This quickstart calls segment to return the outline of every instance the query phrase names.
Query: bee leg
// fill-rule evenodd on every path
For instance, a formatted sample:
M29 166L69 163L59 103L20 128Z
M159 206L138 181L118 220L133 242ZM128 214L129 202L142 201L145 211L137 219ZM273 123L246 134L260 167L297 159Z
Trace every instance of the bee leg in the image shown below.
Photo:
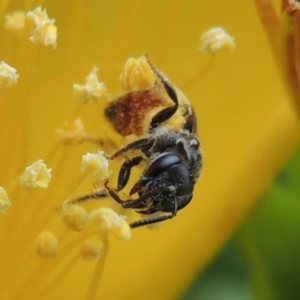
M174 103L174 106L168 107L159 112L153 117L151 122L150 124L149 131L151 131L156 128L163 122L167 120L172 117L177 110L178 108L178 99L177 94L175 90L169 80L158 70L157 70L151 62L148 56L146 56L146 57L148 61L149 65L158 78L159 78L165 89L167 94Z
M154 208L149 208L145 210L137 210L136 212L140 214L144 214L147 215L152 214L157 212L158 210Z
M131 228L134 228L142 226L148 225L159 222L167 220L172 218L176 216L178 209L178 204L176 199L175 199L173 208L172 213L168 215L156 216L151 218L143 219L136 221L130 224L129 224ZM143 212L146 213L147 213L147 211ZM151 211L150 209L149 212Z
M148 192L144 194L138 198L133 200L122 200L116 192L116 191L108 186L108 181L104 183L109 195L116 201L120 204L121 204L123 208L128 209L126 208L138 209L142 209L146 208L144 202L149 199L153 196L153 194L161 192L165 189L163 188L159 189L155 191L149 192ZM176 213L177 211L177 202L176 204Z
M137 166L143 159L143 157L141 156L137 156L133 158L126 160L121 167L118 177L118 183L116 191L119 191L123 189L126 185L130 177L131 171L131 169L135 166Z
M108 186L108 182L107 182L104 184L107 190L109 195L116 201L120 204L121 204L123 208L128 209L126 208L131 208L140 209L145 208L145 206L143 202L148 199L151 198L152 194L153 193L146 193L140 197L136 199L132 200L122 200L119 196L114 189L112 189Z
M168 215L157 216L155 217L146 219L142 219L129 224L130 227L133 228L139 227L142 226L148 225L159 222L167 220L172 218L176 215L170 214Z
M126 200L122 200L116 192L116 191L112 189L109 187L108 186L108 181L107 183L106 181L105 186L110 196L117 202L123 206L123 204L125 201Z
M122 148L113 154L110 158L111 159L113 159L122 155L127 152L132 150L136 150L141 149L142 151L151 148L154 142L154 139L150 137L146 138L144 138L133 142Z
M68 204L75 204L86 201L93 199L99 199L108 197L109 195L107 191L107 190L103 189L105 190L100 190L93 193L87 194L76 198L68 201Z
M152 119L149 128L150 133L153 129L154 129L158 127L161 123L167 120L173 116L176 112L178 109L178 98L175 90L171 85L168 80L164 79L165 78L160 78L170 99L174 102L174 106L168 107L158 112Z

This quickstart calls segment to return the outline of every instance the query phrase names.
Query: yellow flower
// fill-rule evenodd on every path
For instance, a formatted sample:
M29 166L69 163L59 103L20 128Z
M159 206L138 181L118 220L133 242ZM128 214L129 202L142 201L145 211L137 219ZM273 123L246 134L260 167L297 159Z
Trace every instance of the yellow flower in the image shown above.
M0 86L0 167L0 186L4 188L10 203L0 215L0 260L1 270L0 299L94 299L99 286L99 299L175 299L189 283L197 271L205 266L254 204L295 148L299 139L298 116L285 93L253 3L244 2L242 11L239 3L225 1L211 2L194 0L184 1L83 1L50 1L48 5L37 10L39 2L7 1L0 4L1 36L0 59L15 69L20 78L11 86ZM130 57L137 57L147 52L155 65L165 72L173 83L179 86L187 95L195 108L204 156L204 169L194 194L193 201L173 219L164 223L158 230L134 229L130 241L121 241L109 236L109 250L106 233L99 239L103 232L88 221L85 211L75 209L76 216L61 217L60 210L65 201L93 191L93 178L86 172L81 173L81 158L88 152L98 153L97 143L64 144L58 141L56 131L65 124L75 124L80 136L76 136L78 142L84 140L85 131L94 142L97 136L110 139L106 151L113 152L123 139L109 129L102 115L106 98L84 103L77 100L73 93L73 85L83 81L90 71L99 66L98 78L106 84L100 88L115 96L121 92L119 78L124 63ZM214 26L224 26L236 40L236 49L229 53L216 53L205 56L197 51L197 42L201 33ZM18 182L26 167L39 159L43 160L51 171L51 181L47 189L23 189ZM98 201L90 201L82 204L87 211L108 206L121 215L125 212L110 199ZM32 15L29 11L39 13L44 22L34 27ZM24 12L16 15L19 23L13 29L12 23L15 11ZM121 162L112 162L111 170L118 171ZM237 11L242 13L243 22L235 17ZM10 26L4 24L9 19Z

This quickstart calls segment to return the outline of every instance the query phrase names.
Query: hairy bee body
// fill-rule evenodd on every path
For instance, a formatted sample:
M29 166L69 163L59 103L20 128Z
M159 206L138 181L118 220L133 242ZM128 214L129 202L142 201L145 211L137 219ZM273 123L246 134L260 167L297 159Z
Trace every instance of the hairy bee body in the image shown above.
M200 175L203 163L200 145L197 135L197 123L194 111L186 96L176 87L157 69L153 65L146 56L149 65L156 77L153 87L142 90L130 91L110 102L105 109L105 116L118 133L124 136L132 134L136 135L136 140L122 148L112 155L111 159L121 156L132 150L138 150L141 154L131 158L127 158L120 168L117 188L113 189L108 186L108 181L105 185L109 195L125 208L131 208L142 214L149 215L159 212L168 213L157 216L153 216L133 222L129 225L133 228L158 222L174 217L180 209L184 208L192 200L194 187ZM124 188L128 182L132 168L138 165L143 161L147 164L139 179L130 190L130 199L122 200L117 193Z

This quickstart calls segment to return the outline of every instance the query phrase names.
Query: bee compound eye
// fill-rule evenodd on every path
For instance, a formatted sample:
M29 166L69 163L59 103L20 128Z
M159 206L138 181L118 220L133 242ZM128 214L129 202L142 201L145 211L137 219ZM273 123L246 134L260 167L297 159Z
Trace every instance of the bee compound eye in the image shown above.
M170 153L161 156L154 160L148 169L145 174L145 176L152 177L154 177L166 171L170 168L181 163L181 160L179 156L175 154Z

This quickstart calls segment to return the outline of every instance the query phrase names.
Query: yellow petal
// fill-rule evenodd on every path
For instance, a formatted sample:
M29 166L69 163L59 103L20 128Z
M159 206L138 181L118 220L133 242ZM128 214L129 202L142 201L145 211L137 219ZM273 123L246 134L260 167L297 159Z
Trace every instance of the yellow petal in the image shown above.
M0 59L17 69L20 78L16 84L0 91L0 167L0 185L6 190L13 205L0 217L1 270L0 299L63 299L95 299L100 270L105 266L101 279L98 298L122 299L173 299L179 296L198 270L209 261L254 204L295 148L299 139L298 116L285 93L254 6L251 1L244 2L242 11L240 1L157 1L120 1L117 6L114 1L63 1L54 0L45 7L58 28L57 47L55 51L30 42L31 28L26 28L17 34L1 27ZM82 244L97 233L91 225L80 231L69 230L61 220L57 210L65 200L95 191L90 179L80 168L82 155L88 152L97 153L100 144L84 143L74 146L62 145L56 138L56 130L67 122L73 123L80 116L86 133L101 136L109 141L104 150L112 154L124 140L109 128L103 116L105 101L77 103L72 91L73 83L81 82L95 65L99 66L102 79L109 93L118 96L121 90L119 78L125 63L129 57L138 57L147 52L155 65L168 75L171 81L183 90L194 106L198 119L199 134L204 152L204 167L202 176L195 190L193 201L173 219L164 223L157 231L143 228L133 230L131 239L125 242L111 238L107 261L102 251L98 262L81 260ZM197 49L199 36L207 29L217 25L226 28L236 41L236 49L228 53L217 53L212 57L202 55ZM19 186L19 177L27 165L41 158L52 168L51 183L47 190L22 190ZM54 232L59 242L59 250L54 259L46 260L35 254L35 241L40 232ZM24 1L4 1L0 5L0 23L5 24L5 15L24 10ZM109 205L120 215L126 213L112 200L101 200L83 204L88 211ZM120 162L111 162L116 177ZM101 245L102 238L98 238L94 245ZM34 11L34 6L23 12ZM241 18L236 17L237 11L242 14ZM100 249L95 249L96 257Z

